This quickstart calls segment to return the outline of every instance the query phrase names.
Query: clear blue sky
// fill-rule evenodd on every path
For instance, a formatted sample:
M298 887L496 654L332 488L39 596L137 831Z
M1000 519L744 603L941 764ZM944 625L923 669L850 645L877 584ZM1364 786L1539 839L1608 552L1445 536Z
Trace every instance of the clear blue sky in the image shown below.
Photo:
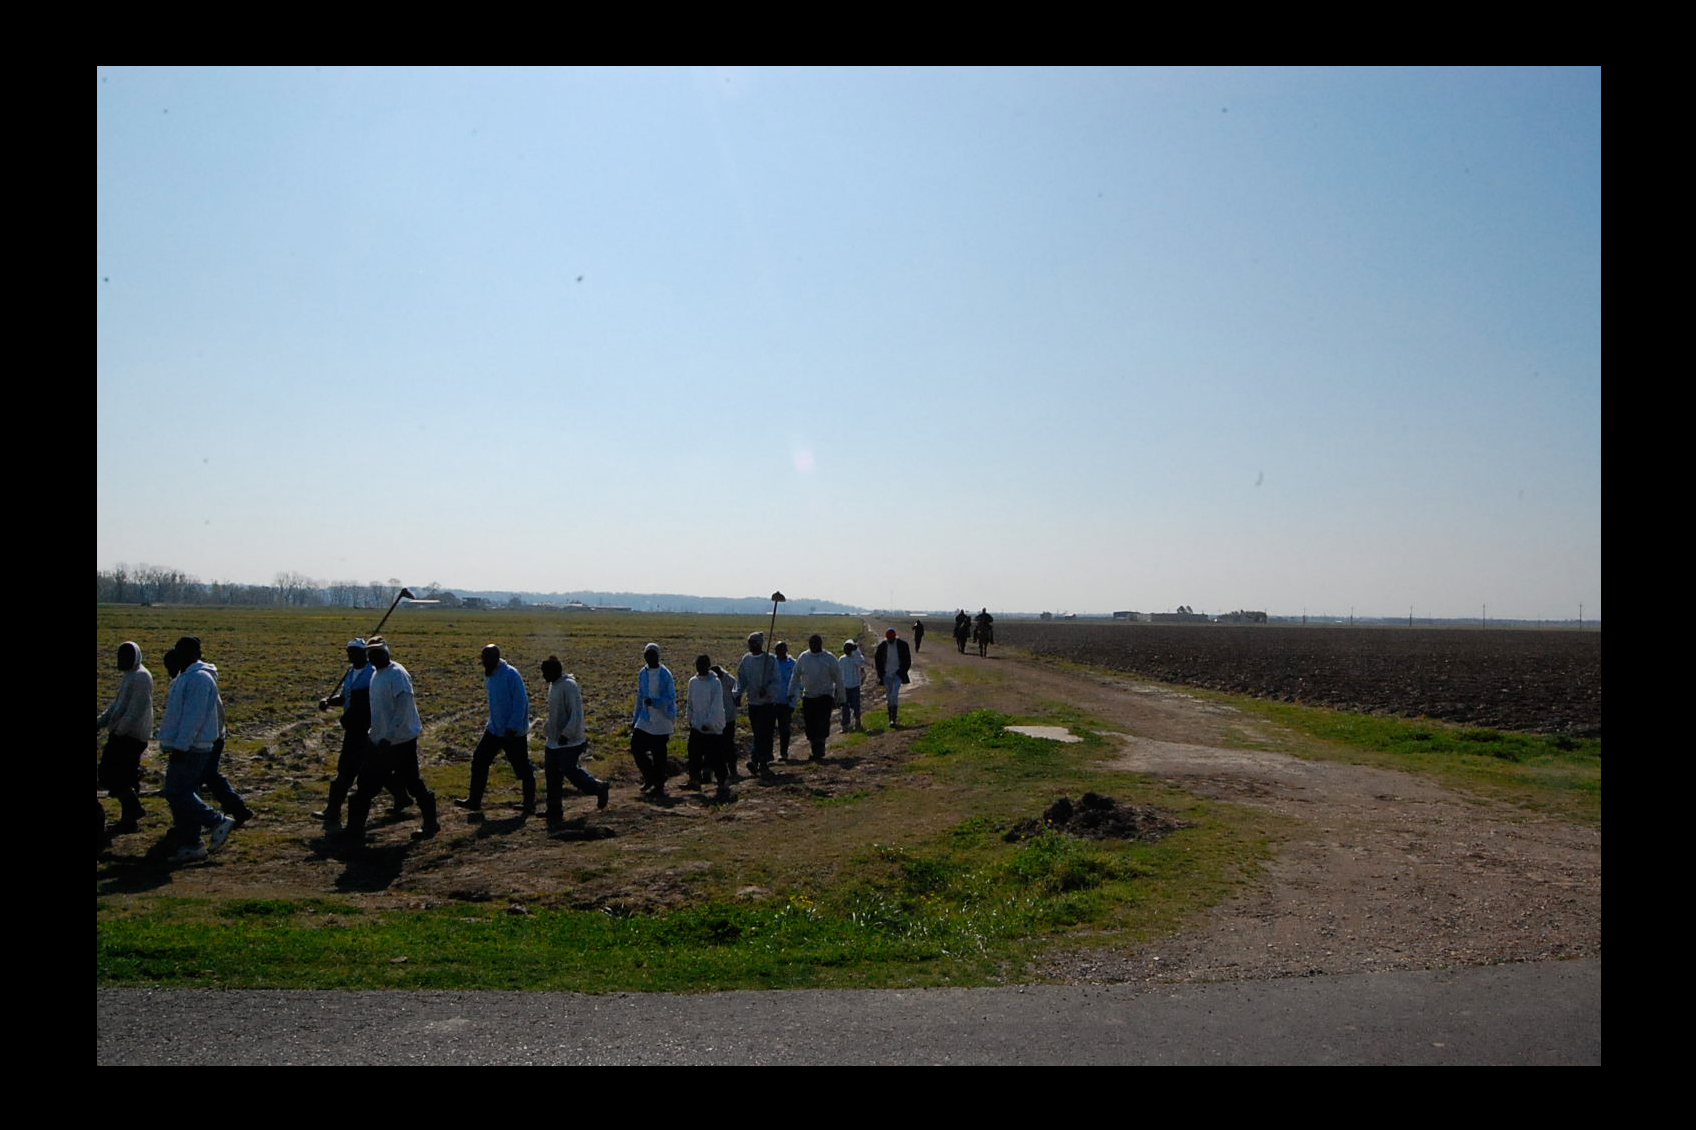
M1600 77L1599 69L657 70L97 69L97 567L149 561L213 579L268 583L277 572L477 589L667 591L739 596L784 591L875 606L1315 612L1557 618L1601 616Z

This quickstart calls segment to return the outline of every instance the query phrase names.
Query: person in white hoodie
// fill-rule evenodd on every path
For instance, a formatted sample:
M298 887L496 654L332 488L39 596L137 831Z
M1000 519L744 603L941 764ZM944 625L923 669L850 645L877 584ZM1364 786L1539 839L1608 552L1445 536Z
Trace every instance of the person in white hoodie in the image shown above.
M199 637L183 636L173 650L185 667L171 685L165 715L157 737L168 759L163 792L174 816L173 836L180 845L170 859L174 864L204 859L209 851L219 849L237 824L231 817L223 816L204 803L197 794L223 736L223 709L214 666L203 661ZM209 832L209 845L201 846L201 831Z
M549 689L549 707L544 729L544 772L546 784L546 820L550 830L564 824L563 807L564 785L567 780L582 793L597 796L597 809L607 808L610 786L587 772L578 762L588 745L580 687L574 674L564 672L562 662L552 654L539 667Z
M122 674L117 694L108 708L97 718L97 731L108 728L109 736L99 762L99 783L120 805L120 821L109 830L115 835L135 832L144 811L139 798L141 758L153 734L153 677L143 664L140 647L132 641L125 641L117 648L116 665Z

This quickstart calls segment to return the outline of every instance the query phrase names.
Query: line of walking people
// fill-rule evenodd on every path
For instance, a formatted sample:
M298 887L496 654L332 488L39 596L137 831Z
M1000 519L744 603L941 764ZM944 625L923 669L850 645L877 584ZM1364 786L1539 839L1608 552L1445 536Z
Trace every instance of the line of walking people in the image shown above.
M826 650L816 633L798 657L780 640L768 652L763 633L754 632L733 675L705 654L697 656L684 701L688 739L684 790L699 790L710 781L724 798L738 773L737 714L744 705L751 734L746 768L755 777L770 776L773 763L790 761L793 713L799 708L811 760L823 759L833 718L839 710L842 732L863 727L861 712L867 662L854 640L845 640L840 657ZM326 806L313 815L351 845L363 844L371 807L379 793L390 792L396 818L416 803L424 820L413 836L428 839L440 830L437 799L421 775L417 742L424 731L410 674L381 637L351 639L345 647L348 666L335 694L318 701L319 710L340 707L341 747ZM202 859L254 815L217 769L227 732L215 666L202 661L198 637L184 636L165 659L175 679L158 739L168 758L164 794L173 811L174 863ZM523 677L492 642L481 651L488 701L488 719L473 756L468 794L453 805L480 813L495 759L504 756L522 787L522 814L534 815L538 781L529 753L530 701ZM102 836L135 830L143 812L139 801L140 761L152 731L152 676L141 663L140 647L127 640L118 650L120 692L98 723L112 732L100 762L100 783L121 806L121 821L108 830L101 808ZM580 765L588 745L580 686L552 654L539 667L549 689L543 760L548 825L562 825L567 784L607 808L611 788ZM648 797L664 796L669 776L668 744L678 722L678 689L656 643L644 647L629 735L630 750ZM874 652L873 666L884 688L890 725L897 725L900 687L910 681L911 651L892 628ZM199 798L206 791L225 808L220 815Z

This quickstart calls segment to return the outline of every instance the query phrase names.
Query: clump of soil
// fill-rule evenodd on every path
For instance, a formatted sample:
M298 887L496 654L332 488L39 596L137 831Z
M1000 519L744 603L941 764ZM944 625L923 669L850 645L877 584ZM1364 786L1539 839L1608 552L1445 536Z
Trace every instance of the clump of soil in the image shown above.
M1153 842L1188 824L1153 806L1121 805L1111 797L1087 791L1076 803L1063 796L1047 809L1040 819L1028 819L1013 826L1003 837L1006 842L1018 842L1051 830L1086 839L1132 839Z

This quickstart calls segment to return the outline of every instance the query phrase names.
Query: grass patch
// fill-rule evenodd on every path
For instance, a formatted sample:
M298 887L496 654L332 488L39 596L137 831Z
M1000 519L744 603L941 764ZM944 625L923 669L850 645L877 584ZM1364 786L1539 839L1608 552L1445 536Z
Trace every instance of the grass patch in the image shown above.
M96 982L232 988L494 989L693 992L719 989L993 984L1028 977L1030 960L1048 943L1088 929L1092 944L1129 944L1163 932L1203 901L1218 901L1241 883L1244 862L1264 855L1264 839L1192 808L1185 816L1202 822L1155 844L1085 842L1050 833L1018 844L1005 844L994 821L972 816L917 848L878 844L855 859L839 882L750 902L712 901L662 914L545 910L517 914L456 904L422 911L366 912L328 900L162 900L146 908L100 906Z
M866 790L857 790L850 793L833 796L815 796L812 802L823 807L838 807L856 804L868 799L872 794Z
M1280 748L1297 756L1345 761L1420 773L1453 788L1594 826L1601 826L1601 740L1552 735L1518 733L1449 725L1436 721L1361 714L1208 693L1206 697L1230 702L1245 712L1279 724L1293 737Z

